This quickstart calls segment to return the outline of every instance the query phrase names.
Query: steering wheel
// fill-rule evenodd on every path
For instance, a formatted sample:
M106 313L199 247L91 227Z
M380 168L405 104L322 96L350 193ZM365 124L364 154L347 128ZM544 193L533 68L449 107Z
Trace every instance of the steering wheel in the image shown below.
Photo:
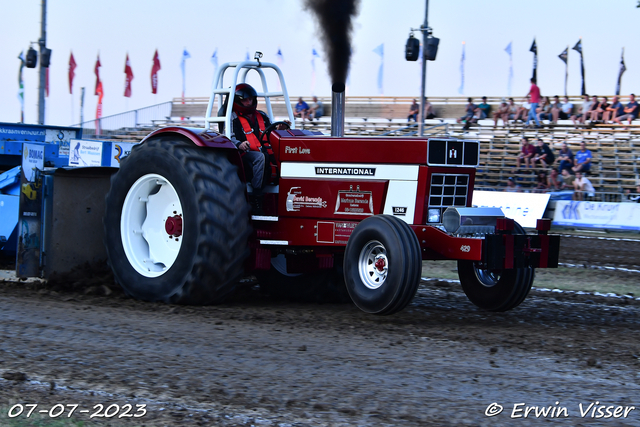
M269 140L270 133L274 130L280 125L285 125L287 130L288 129L290 128L290 124L284 121L277 121L275 122L274 122L266 128L262 134L259 139L259 141L261 144L268 142ZM265 137L266 135L266 139L265 141Z

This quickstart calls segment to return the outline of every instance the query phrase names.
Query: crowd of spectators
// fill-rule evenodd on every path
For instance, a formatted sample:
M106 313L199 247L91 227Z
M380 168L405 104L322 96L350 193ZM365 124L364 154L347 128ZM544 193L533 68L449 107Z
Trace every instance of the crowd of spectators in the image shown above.
M557 124L559 120L571 120L574 125L595 124L622 124L626 121L629 125L640 116L640 108L634 94L630 94L628 104L622 104L618 96L613 97L612 102L605 96L601 97L584 95L582 104L577 107L565 95L562 99L556 94L552 99L548 97L539 97L539 89L532 80L532 90L534 94L538 94L539 103L533 102L530 94L525 96L520 104L516 103L513 98L503 99L493 115L494 129L498 127L498 121L502 120L503 126L508 127L512 124L521 122L530 127L534 120L536 128L542 126L543 120L552 125ZM474 116L472 112L479 106L473 105L470 97L465 116L458 119L458 123L473 121ZM475 116L476 123L478 118Z
M584 175L590 171L593 155L584 142L580 143L580 150L573 154L567 144L563 143L557 154L540 138L535 139L535 145L531 143L527 137L522 137L520 152L516 160L516 165L511 173L528 176L519 184L514 177L510 178L513 183L507 182L506 191L522 191L522 187L528 187L533 192L566 191L573 191L573 200L584 200L584 195L593 196L595 191L591 181Z
M520 151L516 159L516 165L511 171L513 176L508 178L504 191L511 192L564 192L558 196L565 197L569 192L573 200L582 201L595 196L595 189L588 176L591 171L593 154L585 142L580 142L580 149L574 153L564 142L556 153L539 137L532 144L527 137L522 137ZM636 202L640 203L640 179L637 183L636 194L626 189L623 196L623 201Z

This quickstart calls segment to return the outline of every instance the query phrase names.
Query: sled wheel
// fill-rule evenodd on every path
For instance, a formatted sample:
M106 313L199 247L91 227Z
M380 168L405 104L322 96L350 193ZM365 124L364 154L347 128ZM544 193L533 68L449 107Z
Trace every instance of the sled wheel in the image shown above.
M422 266L421 253L418 240L412 229L404 222L390 215L377 215L365 219L356 226L347 243L344 260L344 276L347 289L352 300L360 309L368 313L383 315L392 314L401 310L409 304L415 295L420 281Z
M520 268L505 270L489 270L480 268L479 263L472 261L458 260L458 273L463 290L471 302L480 308L490 311L502 312L514 308L523 302L530 291L536 270L532 267ZM519 224L515 222L513 234L526 234L524 230Z
M308 273L296 274L287 272L287 260L282 253L271 259L272 268L267 271L257 271L256 275L262 290L274 297L297 302L314 303L333 303L350 302L343 279L342 270L338 265L332 269L324 269Z
M247 241L250 230L244 187L237 175L237 167L231 164L224 152L198 147L183 139L166 137L150 140L134 147L130 155L123 159L120 169L112 178L110 190L106 198L106 210L104 220L104 239L109 261L116 280L130 296L141 300L188 304L207 304L220 302L232 291L243 270L243 262L249 253Z

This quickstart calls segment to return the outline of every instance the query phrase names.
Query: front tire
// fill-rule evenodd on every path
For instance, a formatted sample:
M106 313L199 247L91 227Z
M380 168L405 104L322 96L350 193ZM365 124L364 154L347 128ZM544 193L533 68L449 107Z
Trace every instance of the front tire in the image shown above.
M188 141L166 137L150 140L134 147L131 154L122 161L120 170L112 177L111 188L107 196L104 223L105 241L109 262L116 280L128 294L137 299L186 304L204 304L219 303L232 292L243 270L242 265L249 252L247 241L250 231L244 187L238 176L236 167L231 164L224 152L197 147Z
M415 295L420 281L422 266L421 252L417 237L409 225L397 218L389 215L377 215L368 218L359 223L351 235L346 246L344 262L344 276L348 292L356 306L368 313L383 315L392 314L401 310L409 304Z
M531 289L536 270L532 267L518 268L507 270L492 270L482 269L476 261L458 260L458 266L459 278L464 292L472 303L482 309L497 312L504 312L516 307L522 303ZM513 234L527 234L519 224L515 223Z

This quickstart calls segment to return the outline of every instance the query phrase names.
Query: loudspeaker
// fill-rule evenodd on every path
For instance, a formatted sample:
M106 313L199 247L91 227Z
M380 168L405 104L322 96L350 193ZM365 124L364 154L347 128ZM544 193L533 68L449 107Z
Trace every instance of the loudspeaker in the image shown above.
M415 61L418 59L419 55L420 44L419 40L412 35L411 34L407 41L405 51L405 57L407 61Z
M42 51L41 56L41 67L43 67L48 68L50 64L50 59L52 51L51 49L45 47Z
M27 68L35 68L37 63L37 53L31 46L28 50L26 57L25 64Z
M425 51L426 51L426 59L432 61L436 59L437 52L439 43L439 39L434 37L431 37L427 39L427 43Z

